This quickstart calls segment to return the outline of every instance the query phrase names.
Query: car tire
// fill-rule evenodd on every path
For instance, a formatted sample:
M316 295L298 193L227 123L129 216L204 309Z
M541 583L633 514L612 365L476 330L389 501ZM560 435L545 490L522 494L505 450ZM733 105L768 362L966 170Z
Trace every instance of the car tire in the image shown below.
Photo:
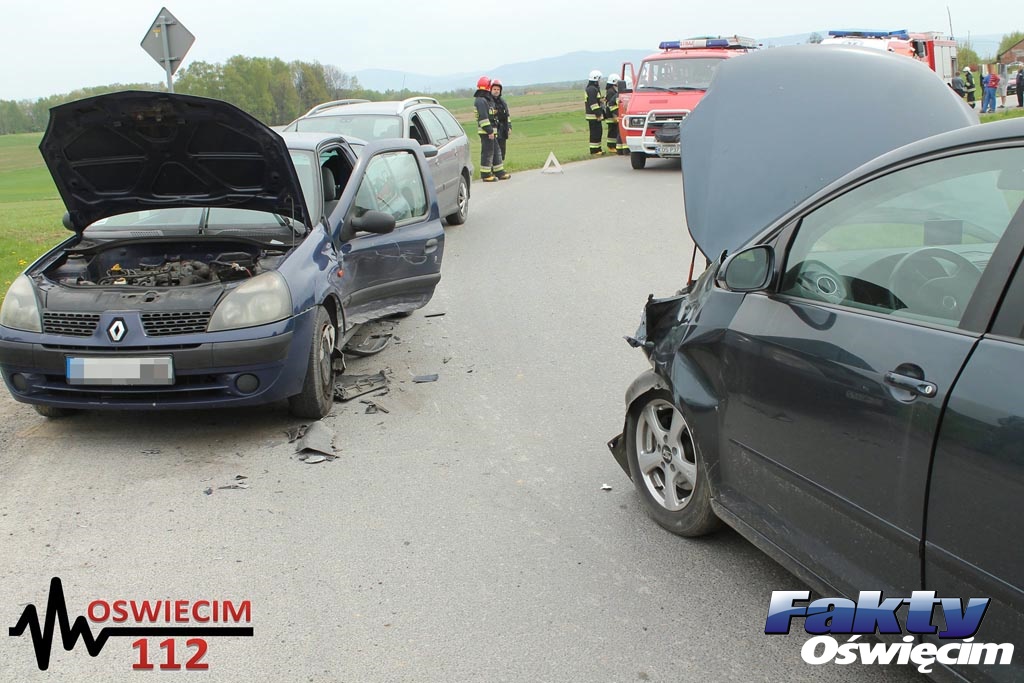
M630 160L632 168L636 170L641 170L645 168L647 156L644 152L630 152Z
M469 199L470 195L469 190L469 184L465 175L460 175L459 186L457 193L457 210L446 217L446 222L450 225L459 225L464 224L468 217Z
M320 419L328 415L333 406L334 392L334 379L333 356L337 331L334 323L323 306L317 306L314 318L313 332L302 391L288 399L290 412L297 417L313 419Z
M650 516L663 528L680 536L693 537L705 535L717 530L723 525L711 508L711 491L704 462L694 439L691 426L673 402L672 397L666 390L656 390L645 395L635 402L628 415L625 435L627 459L634 484ZM666 477L672 477L673 485L668 489Z
M78 413L78 410L45 405L33 404L33 409L41 416L52 419L64 418Z

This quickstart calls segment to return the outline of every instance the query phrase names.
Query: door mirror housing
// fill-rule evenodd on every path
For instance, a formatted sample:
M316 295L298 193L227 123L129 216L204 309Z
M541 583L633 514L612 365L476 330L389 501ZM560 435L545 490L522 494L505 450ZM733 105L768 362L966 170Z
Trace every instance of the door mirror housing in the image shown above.
M396 223L395 217L390 214L384 212L371 210L359 217L352 219L351 224L354 232L367 232L377 234L386 234L390 233L395 229Z
M746 292L757 291L765 289L771 281L774 268L775 255L773 247L766 245L758 245L739 252L726 259L719 269L716 279L719 285L731 291L738 292Z
M420 148L425 158L432 158L438 156L438 149L436 146L429 144L421 144Z

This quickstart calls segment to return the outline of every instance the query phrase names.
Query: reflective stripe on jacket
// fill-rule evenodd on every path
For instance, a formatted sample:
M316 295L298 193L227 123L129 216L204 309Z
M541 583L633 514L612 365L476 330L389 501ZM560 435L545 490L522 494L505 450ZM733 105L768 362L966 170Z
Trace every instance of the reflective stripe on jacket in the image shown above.
M489 135L495 132L496 128L494 121L495 112L494 103L489 91L480 89L475 92L475 105L478 134L483 135Z
M589 82L586 88L585 95L585 119L599 119L603 117L603 102L604 98L598 86L595 82Z

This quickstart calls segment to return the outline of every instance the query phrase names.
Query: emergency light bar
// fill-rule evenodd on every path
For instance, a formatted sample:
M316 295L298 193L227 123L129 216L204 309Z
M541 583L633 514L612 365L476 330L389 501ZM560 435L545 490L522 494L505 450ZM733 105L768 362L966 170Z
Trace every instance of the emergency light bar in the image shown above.
M894 38L904 40L910 40L909 33L905 30L889 31L848 30L833 30L828 32L829 36L841 38L846 37L873 38Z
M665 50L672 49L715 48L739 48L752 49L756 48L760 45L757 40L750 38L735 36L725 38L720 38L704 37L672 41L664 41L659 44L659 49Z

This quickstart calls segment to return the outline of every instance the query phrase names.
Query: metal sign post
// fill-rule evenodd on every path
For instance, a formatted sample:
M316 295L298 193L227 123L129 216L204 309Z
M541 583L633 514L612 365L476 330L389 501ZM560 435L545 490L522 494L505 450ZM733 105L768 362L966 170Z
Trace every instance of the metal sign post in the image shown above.
M149 54L166 70L168 92L173 92L173 76L196 38L165 8L162 8L140 45Z

